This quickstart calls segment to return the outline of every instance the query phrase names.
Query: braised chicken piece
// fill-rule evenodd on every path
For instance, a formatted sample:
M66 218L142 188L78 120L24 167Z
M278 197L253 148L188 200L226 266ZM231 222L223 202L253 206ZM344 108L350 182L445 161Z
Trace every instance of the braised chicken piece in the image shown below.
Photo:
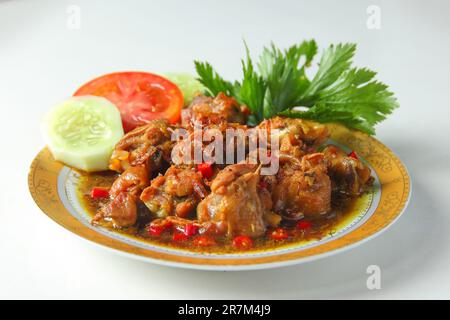
M279 117L278 116L264 121L258 126L261 129L267 129L268 137L274 128L279 130L278 138L279 136L279 142L280 154L289 154L295 157L299 158L304 155L313 151L324 142L325 142L329 135L326 126L313 122L305 120Z
M334 145L328 145L323 151L328 164L328 168L329 174L333 183L333 190L337 192L352 196L357 196L364 192L364 187L372 183L373 179L371 176L371 169L358 159L348 156L345 151Z
M220 93L215 97L200 96L195 97L190 105L187 109L182 110L182 126L186 128L192 127L196 124L208 125L211 124L218 124L224 122L237 123L244 124L246 121L246 117L249 112L248 108L244 106L240 106L234 98L229 97L222 93Z
M123 192L127 192L132 194L137 195L149 184L149 180L147 171L145 166L141 165L128 168L115 180L111 187L110 194L113 198Z
M175 142L172 151L172 161L176 164L188 164L192 165L196 162L207 162L214 163L216 158L216 152L221 152L219 160L219 163L236 163L245 159L246 154L248 147L248 139L246 138L247 126L236 123L220 122L220 123L203 126L202 130L192 130L187 131L187 137L179 140ZM195 159L195 151L200 151L201 155L211 157L212 161L205 161L205 159ZM227 157L231 157L229 150L232 150L234 156L231 162ZM215 141L220 142L222 145L216 145ZM238 154L242 156L241 160L237 158ZM226 136L229 130L230 137ZM202 133L201 137L196 135Z
M171 166L166 172L164 176L160 175L151 181L151 185L142 192L140 198L152 213L160 218L174 215L178 217L185 218L191 216L195 213L195 209L199 201L207 196L208 193L205 187L202 179L202 175L193 168L185 167Z
M282 158L279 159L286 162L282 164L276 177L277 181L272 190L272 197L275 212L280 212L285 219L297 220L306 217L316 217L324 214L330 211L331 207L331 182L327 172L327 167L322 153L315 153L303 156L301 161L295 158L290 158L288 162Z
M221 231L216 222L207 218L200 221L198 220L187 219L176 215L174 216L168 216L165 218L154 219L151 223L152 226L162 227L164 228L173 227L182 230L188 225L194 225L198 227L201 233L223 234L227 232ZM263 210L263 219L265 224L273 227L277 227L281 220L281 216L271 211L272 205L272 201L270 193L267 188L259 184L258 183L257 191L262 205L265 210ZM227 183L236 178L236 174L239 174L239 170L249 171L249 174L253 172L255 165L243 165L241 170L232 166L226 171L224 170L218 180L214 180L214 191L221 187L217 184ZM249 167L253 170L248 170Z
M122 172L128 168L134 166L144 165L150 173L161 169L163 162L170 163L170 154L172 146L171 137L172 129L165 120L153 120L147 124L137 128L127 133L117 144L110 160L110 169L118 172Z
M92 221L94 223L101 221L103 219L107 221L111 220L114 226L119 228L132 226L136 223L137 219L137 204L136 202L138 198L137 196L130 193L125 192L121 192L115 197L97 213L94 217Z
M218 174L211 184L211 194L199 203L197 210L197 214L198 222L204 225L210 224L212 232L225 235L229 237L237 235L244 235L252 237L257 237L263 235L266 230L266 225L264 219L265 212L269 210L265 205L258 191L258 183L260 178L259 169L256 165L248 164L237 164L228 166Z
M149 182L147 170L144 166L137 166L126 169L114 182L110 190L110 194L111 200L99 210L92 220L93 224L102 220L111 220L116 227L126 227L134 225L136 223L138 215L137 209L138 207L139 195Z

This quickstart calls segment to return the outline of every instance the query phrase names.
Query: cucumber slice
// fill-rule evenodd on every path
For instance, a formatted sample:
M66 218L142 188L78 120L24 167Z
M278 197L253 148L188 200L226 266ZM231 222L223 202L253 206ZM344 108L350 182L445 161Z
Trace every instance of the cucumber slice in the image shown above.
M90 172L95 171L108 170L109 160L116 143L124 136L120 114L116 106L105 98L94 96L80 96L70 98L57 105L45 116L42 127L42 130L48 146L55 159L75 168Z
M196 94L203 92L205 88L195 77L190 74L186 73L168 73L164 75L164 76L174 83L179 87L183 94L184 98L184 104L185 106L189 105L192 101Z

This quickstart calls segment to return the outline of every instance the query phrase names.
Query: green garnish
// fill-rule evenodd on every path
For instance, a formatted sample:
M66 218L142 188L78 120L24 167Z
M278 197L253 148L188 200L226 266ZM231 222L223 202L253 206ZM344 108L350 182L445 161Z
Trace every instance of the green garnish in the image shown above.
M282 51L273 45L264 48L256 68L253 63L246 46L247 58L242 60L243 76L242 81L229 82L223 79L208 62L195 62L198 79L205 87L205 94L214 96L221 92L234 97L242 104L246 104L252 112L248 124L256 124L265 119L278 115L312 120L323 123L330 122L338 122L348 127L360 130L370 134L375 134L374 125L385 119L398 106L398 102L386 85L374 79L376 72L363 68L352 68L351 64L356 48L356 44L344 44L332 45L323 52L316 75L309 80L305 73L305 69L310 66L317 51L317 45L313 39L290 47L286 50ZM298 110L293 107L306 107L306 110Z

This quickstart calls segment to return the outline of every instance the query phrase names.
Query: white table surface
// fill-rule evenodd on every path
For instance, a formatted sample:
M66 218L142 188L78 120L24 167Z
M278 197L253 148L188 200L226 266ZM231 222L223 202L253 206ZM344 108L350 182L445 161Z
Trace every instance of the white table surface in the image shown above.
M220 1L72 1L0 1L0 103L1 113L0 138L1 162L0 197L0 298L125 298L172 299L231 298L235 299L374 298L450 298L450 183L448 138L450 134L450 2L446 1ZM287 46L306 38L315 38L322 48L330 43L349 41L358 43L355 65L371 67L379 72L379 79L389 84L398 97L402 107L378 127L377 138L394 150L408 167L413 180L413 195L408 208L399 221L381 236L350 251L318 261L280 269L242 272L211 272L177 269L138 262L112 254L81 240L46 217L33 202L27 187L28 168L33 158L44 145L39 128L39 121L48 108L73 93L78 86L96 76L118 70L140 70L161 73L168 71L193 71L193 59L208 60L230 79L240 76L240 58L244 53L242 39L246 40L253 53L258 53L262 46L273 40L280 46ZM368 290L366 268L372 263L381 267L381 290ZM367 29L368 5L378 5L381 11L381 26L379 30ZM67 29L68 8L73 3L81 9L81 29Z

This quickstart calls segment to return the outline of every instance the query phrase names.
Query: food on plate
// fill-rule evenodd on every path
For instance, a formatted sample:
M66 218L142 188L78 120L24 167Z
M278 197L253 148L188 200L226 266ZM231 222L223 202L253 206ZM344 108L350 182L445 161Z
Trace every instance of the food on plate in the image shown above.
M140 198L151 212L157 217L162 218L169 216L175 216L185 218L195 213L195 210L198 203L207 193L206 188L203 182L202 174L191 167L171 166L164 175L160 175L151 181L151 185L142 192Z
M281 165L277 173L266 175L261 174L262 163L249 163L248 147L246 157L242 162L233 164L209 163L187 163L177 164L163 155L178 147L178 143L169 143L168 131L182 128L191 133L194 126L200 126L203 133L212 128L222 133L225 128L240 128L244 133L252 128L244 124L247 111L232 98L220 94L216 97L197 96L183 115L182 123L174 126L160 120L154 120L126 134L117 144L111 162L118 175L109 182L111 186L107 198L93 198L90 189L97 186L89 182L91 178L87 175L81 189L86 206L93 211L93 224L130 233L141 238L171 246L187 248L191 250L245 251L323 236L329 225L336 220L336 212L343 212L348 208L371 187L372 182L370 170L363 162L334 145L327 145L328 131L325 125L307 120L278 117L264 120L258 127L270 133L278 132L280 147L277 157ZM103 173L97 173L96 179Z
M216 234L224 235L230 237L242 235L252 237L258 237L264 235L266 228L266 224L264 220L264 213L272 208L266 206L259 193L258 183L260 178L259 171L256 165L248 164L235 164L228 166L219 172L211 184L211 193L197 206L197 218L199 222L205 226L206 232Z
M215 97L210 97L199 95L193 99L193 102L190 107L183 110L182 113L182 125L186 127L193 127L197 124L206 125L214 124L218 125L224 122L245 124L248 113L246 106L240 105L237 102L234 98L228 97L224 93L220 93Z
M149 172L158 170L165 163L169 163L170 159L171 145L173 144L171 140L171 132L173 129L166 120L154 120L147 124L136 128L125 135L115 147L110 160L109 168L120 173L132 166L142 165L146 167Z
M43 120L42 130L48 146L54 158L71 166L88 172L106 170L108 169L111 153L115 145L123 137L123 131L119 112L115 106L105 98L93 96L80 96L70 98L62 102L49 111Z
M349 154L347 154L341 149L335 146L331 145L326 147L323 151L324 156L327 160L328 170L334 181L336 181L334 188L337 192L356 196L360 195L363 191L366 184L371 182L373 178L369 168L363 164L354 151Z
M117 227L125 227L133 225L137 221L138 215L138 205L137 203L140 193L147 186L149 182L147 170L144 166L141 165L127 168L113 183L109 192L109 196L113 199L105 205L101 207L93 218L93 221L99 221L103 219L110 219Z
M181 110L183 106L183 95L179 88L173 83L167 79L154 74L142 72L118 72L99 77L85 84L75 92L74 96L87 95L101 96L109 100L119 109L122 119L124 131L128 132L139 126L143 125L154 119L164 119L171 123L175 123L179 120Z
M102 172L80 174L79 194L84 205L92 215L92 224L114 230L162 245L203 252L230 252L267 249L295 242L321 238L333 232L333 227L366 196L374 181L371 170L360 156L351 150L345 150L329 141L329 129L324 123L333 122L374 135L374 127L399 105L387 86L374 79L375 73L367 69L350 68L356 45L346 44L331 46L323 52L317 72L309 79L304 70L310 66L317 51L317 44L312 39L282 51L273 45L264 49L256 66L248 54L243 61L243 80L232 82L225 80L206 62L195 62L198 79L184 74L169 74L174 83L160 76L142 72L118 72L99 77L82 86L75 95L51 111L45 121L45 133L50 148L56 159L76 168L89 172L110 169ZM231 132L236 135L220 144L220 139ZM274 171L266 171L274 163L278 164Z
M309 153L300 158L291 157L283 162L277 174L272 192L275 205L274 210L281 213L284 218L298 220L304 217L316 217L328 213L331 208L331 181L328 172L323 153Z
M280 150L285 156L290 155L298 158L308 152L308 150L313 150L323 144L327 139L329 134L326 126L313 122L304 120L284 118L276 116L270 119L265 120L259 124L259 128L267 130L268 134L275 129L279 130L278 136L279 140Z

